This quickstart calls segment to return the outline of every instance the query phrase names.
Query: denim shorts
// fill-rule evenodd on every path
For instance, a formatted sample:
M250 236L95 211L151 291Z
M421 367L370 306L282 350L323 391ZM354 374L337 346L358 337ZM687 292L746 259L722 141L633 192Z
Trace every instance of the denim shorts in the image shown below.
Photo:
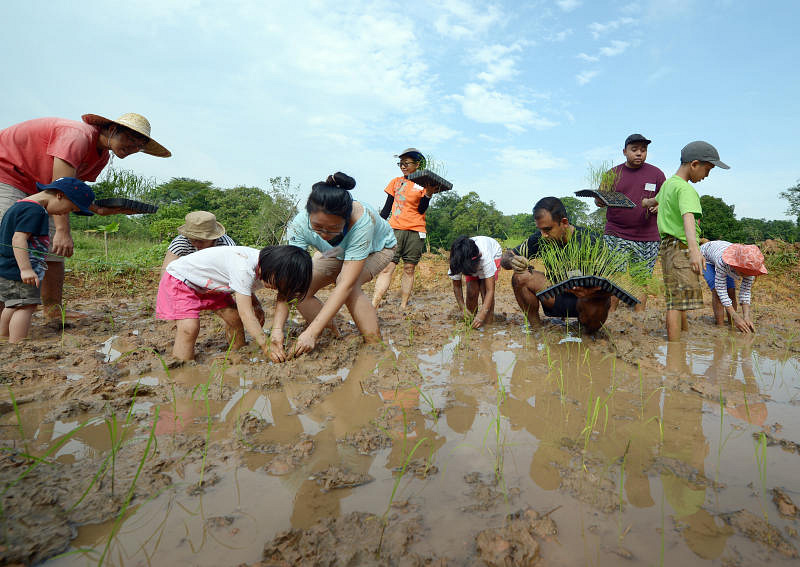
M715 265L712 263L707 263L703 274L706 282L708 285L711 291L715 291ZM726 276L726 289L735 289L735 281L731 276Z

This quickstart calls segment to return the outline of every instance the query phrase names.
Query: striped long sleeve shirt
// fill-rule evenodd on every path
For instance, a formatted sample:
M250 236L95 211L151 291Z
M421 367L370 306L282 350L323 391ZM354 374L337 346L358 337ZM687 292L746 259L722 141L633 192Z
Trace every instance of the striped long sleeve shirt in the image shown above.
M732 277L735 281L740 277L742 280L739 292L739 304L751 304L751 289L756 276L741 276L736 272L727 264L722 259L723 252L732 244L726 241L711 241L704 244L700 247L701 252L707 262L711 264L715 267L715 290L723 306L726 307L732 306L732 301L729 297L726 282L726 276Z
M182 235L178 235L173 239L168 247L168 251L180 257L197 252L197 249L193 246L188 238ZM234 240L227 235L223 235L217 239L216 239L213 246L236 246Z

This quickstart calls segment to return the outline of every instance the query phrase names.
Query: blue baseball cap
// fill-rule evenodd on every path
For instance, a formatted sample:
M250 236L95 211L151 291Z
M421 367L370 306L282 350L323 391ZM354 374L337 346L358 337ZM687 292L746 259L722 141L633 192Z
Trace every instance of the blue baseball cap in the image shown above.
M54 190L62 192L68 199L81 210L75 214L83 216L91 216L95 214L88 209L95 199L95 195L92 189L84 182L74 177L62 177L46 185L37 182L36 185L39 191L50 190Z

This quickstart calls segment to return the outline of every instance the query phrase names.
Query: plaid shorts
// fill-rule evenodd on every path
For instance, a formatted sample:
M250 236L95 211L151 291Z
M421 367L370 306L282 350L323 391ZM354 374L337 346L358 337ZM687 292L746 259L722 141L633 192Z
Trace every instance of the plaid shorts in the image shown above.
M703 308L701 276L692 271L688 251L688 247L679 240L667 234L661 241L660 250L666 298L666 309L684 311Z
M605 244L610 250L627 255L627 259L621 265L618 271L626 271L628 267L628 263L634 263L647 267L648 274L652 275L659 252L661 241L634 241L607 234L603 235Z

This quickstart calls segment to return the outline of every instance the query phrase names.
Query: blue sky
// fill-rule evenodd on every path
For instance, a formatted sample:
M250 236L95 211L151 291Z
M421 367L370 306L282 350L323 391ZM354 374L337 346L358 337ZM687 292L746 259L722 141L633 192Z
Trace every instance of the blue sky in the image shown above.
M206 2L185 0L44 2L36 0L5 5L5 39L3 103L0 107L0 128L41 115L78 119L84 112L113 117L136 111L150 118L154 137L174 153L168 160L139 154L115 163L159 180L190 176L223 186L250 185L266 187L269 176L289 176L307 192L310 184L339 169L357 178L356 197L374 204L383 203L383 188L398 172L393 154L413 145L443 161L458 193L474 191L506 213L527 212L539 197L570 194L586 185L587 165L622 161L621 146L628 133L640 132L653 140L647 160L670 176L678 168L680 147L697 138L713 143L731 170L716 170L696 188L734 205L737 216L785 218L786 203L777 194L800 180L799 43L795 37L800 5L797 1L647 0L632 3L571 0L516 2L444 0L433 2L290 1Z

